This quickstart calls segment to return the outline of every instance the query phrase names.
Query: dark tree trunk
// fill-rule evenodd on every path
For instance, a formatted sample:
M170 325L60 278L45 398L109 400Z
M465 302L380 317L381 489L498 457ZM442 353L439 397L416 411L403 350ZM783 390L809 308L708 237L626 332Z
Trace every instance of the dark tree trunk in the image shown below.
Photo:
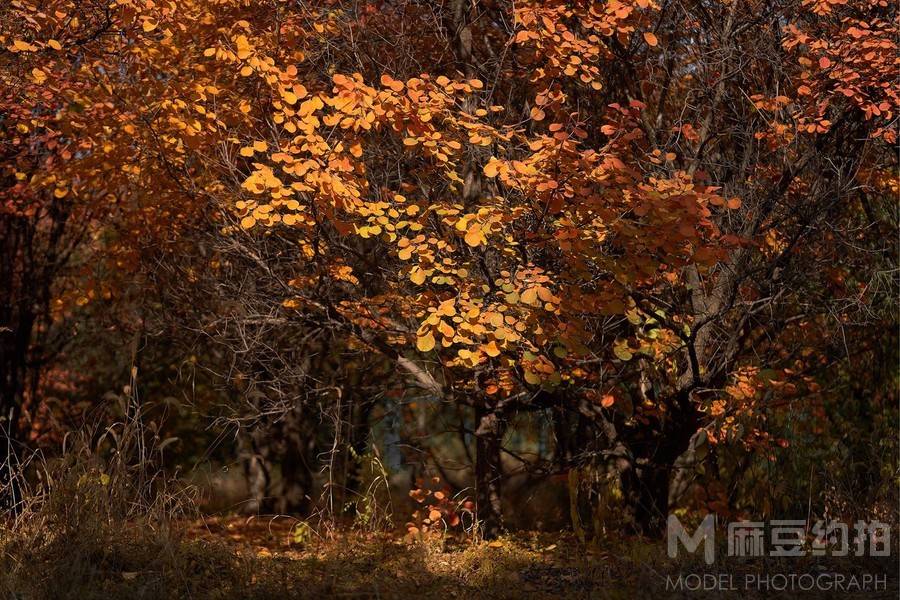
M21 499L20 486L18 474L22 437L19 424L24 400L25 381L28 376L27 358L34 318L27 310L23 310L16 317L0 321L0 507L15 511Z
M20 499L20 486L17 478L22 445L26 438L20 422L28 389L34 402L39 378L39 369L44 360L40 337L38 323L50 323L48 314L53 283L78 240L65 238L70 209L69 200L50 201L28 217L13 213L0 215L0 506L16 509Z
M359 499L361 495L363 458L367 453L370 430L370 422L371 413L375 403L368 399L363 399L352 408L349 444L348 450L350 454L347 467L346 478L344 486L349 498ZM356 502L351 502L350 511L355 511Z
M627 487L625 495L633 505L630 509L633 515L635 529L637 533L651 537L660 537L665 530L668 508L668 486L671 469L670 465L638 465L624 481Z
M493 538L503 531L502 504L502 486L503 472L501 459L502 441L506 426L505 419L490 407L482 406L476 409L476 461L475 468L477 517L481 525L483 536L487 539Z
M636 533L652 537L661 537L665 532L669 510L670 484L673 480L677 462L690 448L692 439L700 427L699 416L692 408L669 415L662 424L658 434L633 446L632 451L635 457L622 481L626 499L631 505Z
M275 506L279 513L307 514L310 508L313 479L311 464L315 443L315 431L308 419L307 406L302 403L287 414L283 420L271 427L274 434L282 437L277 456L273 456L272 461L280 461L281 486Z
M241 437L242 455L242 463L247 486L248 499L244 506L244 512L251 514L269 513L271 509L270 482L270 474L268 462L264 453L265 449L259 447L255 438L258 437L256 431L238 433Z
M249 497L245 507L246 512L253 513L306 514L310 510L313 475L310 465L314 448L314 432L305 420L301 408L295 408L278 420L261 422L248 431L241 433L242 459ZM276 485L278 478L272 477L277 467L280 474L280 485Z
M287 441L287 450L281 461L282 486L280 494L276 502L277 511L281 513L308 514L310 507L310 494L313 483L312 472L308 464L307 439L297 437Z

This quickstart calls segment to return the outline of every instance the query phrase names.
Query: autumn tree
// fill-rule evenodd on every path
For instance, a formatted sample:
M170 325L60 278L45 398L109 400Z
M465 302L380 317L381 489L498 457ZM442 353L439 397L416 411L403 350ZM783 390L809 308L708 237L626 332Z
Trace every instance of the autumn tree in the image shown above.
M79 124L80 159L103 162L93 173L122 182L121 195L178 230L187 217L210 221L277 300L279 319L341 334L398 365L412 385L439 402L465 407L476 450L473 467L478 514L486 536L501 530L504 438L514 414L551 411L559 470L584 473L589 486L616 487L630 528L659 534L668 511L687 491L700 446L736 443L762 451L784 442L769 434L765 419L787 398L813 386L811 356L849 321L859 317L862 328L893 321L894 282L874 285L871 256L889 257L896 248L875 233L891 227L883 207L896 192L896 90L887 74L896 69L896 10L883 1L793 0L546 2L277 2L264 6L240 0L155 2L133 0L89 14L116 35L57 34L60 27L80 31L92 20L63 9L53 13L15 4L28 28L4 40L22 77L58 82L63 64L84 89L75 105L104 111L106 126L69 108L55 118Z
M14 468L36 406L25 412L25 404L41 402L36 396L42 374L72 339L71 316L87 305L121 296L137 274L138 258L147 246L162 250L176 235L184 208L182 193L161 150L158 131L136 127L145 117L134 111L134 99L148 94L146 73L130 72L129 49L134 43L129 33L146 34L133 9L123 3L113 8L101 2L54 2L40 8L24 2L10 2L0 10L0 77L3 91L0 130L2 192L0 216L2 231L2 314L0 318L0 410L3 416L2 465Z

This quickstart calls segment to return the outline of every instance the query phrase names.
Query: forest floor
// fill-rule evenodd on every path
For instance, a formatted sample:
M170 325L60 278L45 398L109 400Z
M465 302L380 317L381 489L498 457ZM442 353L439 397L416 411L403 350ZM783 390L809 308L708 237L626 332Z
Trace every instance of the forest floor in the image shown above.
M880 562L825 563L802 559L779 563L728 563L727 577L716 582L717 591L673 589L679 574L711 574L721 577L726 570L722 565L706 567L699 556L673 561L667 558L665 543L622 537L596 544L583 544L571 533L516 533L489 543L443 538L415 542L395 534L348 532L321 535L307 528L298 536L297 521L285 518L211 517L177 524L177 532L122 529L104 541L69 538L71 542L28 547L5 544L0 562L0 595L16 599L59 598L246 598L250 599L319 598L603 598L898 598L896 557ZM845 575L888 574L884 589L779 590L772 587L744 589L747 574L803 573L826 574L833 571Z

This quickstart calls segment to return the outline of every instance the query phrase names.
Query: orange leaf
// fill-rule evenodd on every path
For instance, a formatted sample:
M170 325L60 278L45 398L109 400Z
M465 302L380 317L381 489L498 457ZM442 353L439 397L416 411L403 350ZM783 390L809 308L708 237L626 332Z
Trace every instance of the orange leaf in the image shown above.
M410 273L410 279L414 284L420 285L424 283L426 279L425 272L417 267Z
M469 246L476 247L480 245L484 238L481 228L478 224L472 224L469 228L464 238L465 241Z
M499 356L501 352L496 342L492 340L491 342L484 346L482 348L488 356L493 357Z
M416 345L418 350L422 352L427 352L433 349L435 345L435 340L432 334L429 332L425 336L419 337L418 336Z
M14 51L32 51L36 50L36 47L29 43L21 40L15 40L11 48L10 49Z
M654 33L650 32L644 32L643 35L644 39L649 46L654 47L658 45L658 40Z

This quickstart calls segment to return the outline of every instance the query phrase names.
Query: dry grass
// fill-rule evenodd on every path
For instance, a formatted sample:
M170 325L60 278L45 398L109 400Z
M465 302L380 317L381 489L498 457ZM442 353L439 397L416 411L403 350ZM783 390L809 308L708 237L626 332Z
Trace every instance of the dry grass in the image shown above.
M0 586L9 597L22 598L341 598L605 598L611 599L693 597L698 594L666 591L665 574L708 571L696 561L676 564L665 558L664 546L635 539L610 542L602 548L585 547L571 534L521 534L504 538L492 544L435 539L412 544L389 533L379 534L348 532L324 540L313 537L303 545L294 544L290 524L260 520L248 524L244 518L183 522L173 529L153 531L139 524L117 531L103 530L104 537L75 540L59 538L31 549L5 544ZM815 564L805 563L738 564L735 571L815 571ZM811 598L897 598L896 573L884 593L844 593L800 595ZM704 598L796 598L797 593L749 593L703 593ZM848 572L896 569L896 562L844 564L839 569Z
M666 574L716 572L694 558L676 563L666 558L664 544L617 536L588 546L569 533L521 533L489 543L450 538L433 538L413 543L396 533L328 530L319 532L290 518L201 517L194 510L191 492L154 471L154 441L134 418L96 435L80 435L59 460L33 464L31 480L40 482L26 490L26 499L16 517L0 524L0 596L14 599L223 598L540 598L598 598L695 597L699 592L678 594L666 590ZM890 574L890 585L883 593L806 594L811 598L897 598L897 560L890 558L884 561L847 561L837 564L809 559L790 563L727 563L732 572L819 572L830 569L847 573L874 572ZM729 593L703 593L704 598L741 597L794 598L796 593Z

